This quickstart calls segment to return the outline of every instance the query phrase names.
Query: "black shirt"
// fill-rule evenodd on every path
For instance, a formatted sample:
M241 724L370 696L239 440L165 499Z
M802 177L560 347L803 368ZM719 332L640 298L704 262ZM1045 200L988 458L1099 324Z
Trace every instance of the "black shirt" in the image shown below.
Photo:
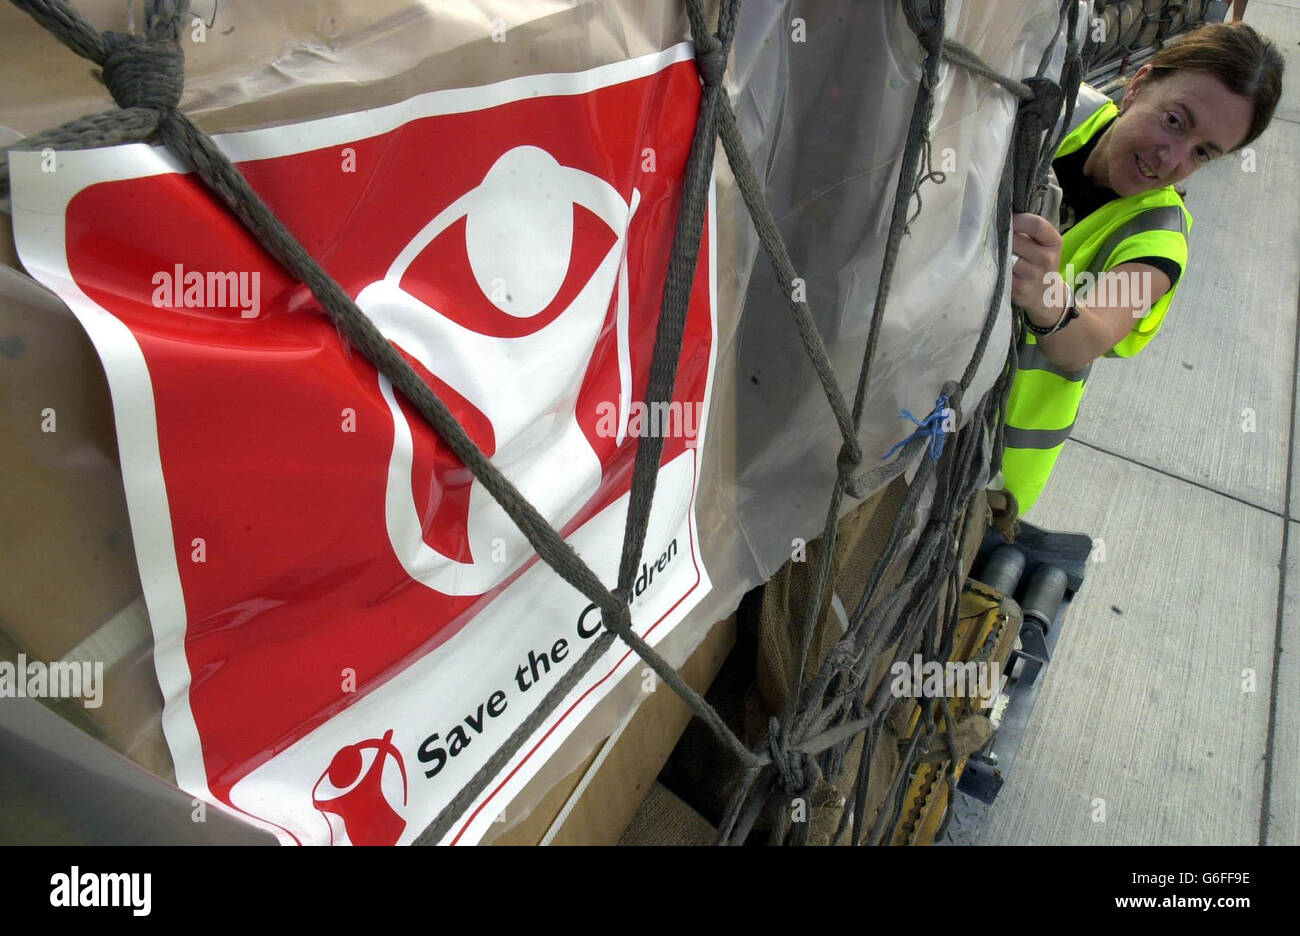
M1115 190L1097 184L1084 173L1084 165L1109 124L1109 121L1096 131L1091 140L1074 152L1053 160L1052 166L1063 193L1061 209L1061 228L1065 231L1107 203L1121 197ZM1161 270L1170 278L1171 286L1178 281L1182 269L1175 261L1162 257L1140 257L1128 262L1142 262Z

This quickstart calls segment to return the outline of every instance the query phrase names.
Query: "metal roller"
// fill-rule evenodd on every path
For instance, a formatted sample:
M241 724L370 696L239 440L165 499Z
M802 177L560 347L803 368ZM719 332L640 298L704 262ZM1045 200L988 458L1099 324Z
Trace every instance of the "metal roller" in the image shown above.
M1064 571L1052 565L1043 564L1036 569L1027 587L1021 606L1025 619L1037 622L1045 633L1050 629L1058 612L1068 586L1068 578Z
M1000 545L993 550L986 561L979 581L1003 595L1010 597L1014 595L1026 567L1026 558L1020 550L1011 545Z

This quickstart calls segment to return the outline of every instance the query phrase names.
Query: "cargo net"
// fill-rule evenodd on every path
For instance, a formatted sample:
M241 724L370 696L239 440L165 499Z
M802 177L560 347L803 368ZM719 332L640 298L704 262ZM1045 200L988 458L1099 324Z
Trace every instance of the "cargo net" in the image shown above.
M1170 37L1201 21L1210 0L1094 0L1092 18L1084 48L1085 73L1091 83L1097 83L1107 76L1124 73Z
M802 617L789 623L797 658L785 711L770 720L765 740L751 748L742 742L715 709L631 629L630 599L645 540L663 441L657 433L639 440L617 583L609 590L473 442L436 394L275 216L208 136L180 111L185 62L179 39L189 0L147 1L144 36L97 31L65 0L12 0L71 49L98 66L117 108L23 140L10 149L84 148L157 139L197 174L285 269L308 286L345 341L391 381L509 515L545 563L601 610L605 629L535 709L415 840L421 844L437 843L617 639L632 649L678 694L735 759L739 777L718 828L719 844L745 843L761 814L775 812L770 841L805 844L810 822L790 822L790 805L842 770L849 747L863 738L853 808L844 810L832 841L841 841L852 819L851 843L863 841L867 772L889 702L886 680L867 698L874 662L892 645L937 660L948 660L957 626L963 574L957 544L964 541L987 445L991 440L991 475L1001 470L1002 422L1024 313L1016 309L1006 365L994 386L962 416L965 394L983 357L1003 301L1006 276L999 276L972 358L959 380L943 384L935 409L885 464L867 469L858 437L881 325L912 199L925 181L943 179L930 165L929 127L943 58L997 83L1020 101L996 203L998 269L1006 270L1012 212L1032 211L1045 189L1050 160L1072 112L1082 69L1076 0L1061 2L1058 29L1034 76L1021 81L997 74L967 48L945 37L945 0L902 0L903 12L925 55L899 171L884 257L853 403L846 401L806 302L787 288L788 305L805 352L814 366L842 439L819 555ZM737 20L740 0L721 0L716 30L710 29L700 0L685 0L702 92L664 288L645 401L651 409L671 401L703 225L716 143L719 139L778 282L792 285L797 276L745 148L723 81ZM806 677L814 628L824 612L843 500L870 496L920 458L920 464L843 634L816 671ZM920 720L903 754L897 777L907 777L927 742L952 755L945 779L951 790L956 784L953 716L946 698L922 700ZM936 484L930 514L895 589L878 596L931 480ZM876 818L867 841L877 841L901 802L897 779L894 794ZM1068 39L1060 83L1044 77L1062 31ZM8 192L8 164L0 159L0 196Z

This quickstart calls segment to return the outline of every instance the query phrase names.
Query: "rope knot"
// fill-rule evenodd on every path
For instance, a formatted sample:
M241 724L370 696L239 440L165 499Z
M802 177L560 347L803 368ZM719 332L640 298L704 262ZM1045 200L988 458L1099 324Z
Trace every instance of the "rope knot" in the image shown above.
M914 432L896 444L883 456L881 460L887 460L906 444L917 438L928 436L930 440L929 445L929 456L932 460L939 458L942 453L949 425L955 427L954 411L948 406L948 395L941 395L937 400L934 408L925 419L918 419L907 409L900 410L900 416L906 417L918 426Z
M630 606L631 594L623 589L615 588L611 594L615 597L617 603L609 608L601 607L602 620L606 630L618 634L626 634L631 626L631 610Z
M944 36L944 28L942 12L933 0L904 0L903 9L909 26L917 36L921 45L930 56L941 55Z
M1038 77L1028 77L1024 82L1034 94L1032 98L1021 101L1019 115L1032 117L1036 122L1035 131L1040 132L1055 125L1062 108L1064 96L1061 86L1049 79Z
M696 45L696 61L698 70L705 87L715 87L722 83L726 68L729 50L716 36L708 35Z
M791 750L783 733L780 723L776 717L771 717L769 724L769 748L773 763L780 774L782 790L794 796L808 797L817 789L822 775L821 770L814 757L806 752Z
M849 439L843 444L837 457L837 465L838 473L843 482L845 491L852 497L857 498L863 497L862 486L862 479L857 476L856 472L862 462L863 454L862 449L855 439Z
M837 457L837 467L840 474L847 477L851 476L861 464L863 456L862 449L855 439L849 439L844 442Z
M115 102L123 109L140 107L161 111L169 111L178 108L184 88L184 54L178 43L113 32L105 32L103 36L108 50L102 64L103 81Z

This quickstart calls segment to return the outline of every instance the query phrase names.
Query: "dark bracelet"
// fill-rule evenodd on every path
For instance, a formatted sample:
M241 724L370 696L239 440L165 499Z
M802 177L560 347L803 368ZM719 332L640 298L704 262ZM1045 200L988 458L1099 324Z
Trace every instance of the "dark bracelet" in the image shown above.
M1044 337L1052 334L1064 328L1071 321L1079 316L1077 308L1073 300L1072 300L1060 319L1052 326L1040 326L1031 321L1027 313L1024 316L1024 324L1031 333L1038 337Z

